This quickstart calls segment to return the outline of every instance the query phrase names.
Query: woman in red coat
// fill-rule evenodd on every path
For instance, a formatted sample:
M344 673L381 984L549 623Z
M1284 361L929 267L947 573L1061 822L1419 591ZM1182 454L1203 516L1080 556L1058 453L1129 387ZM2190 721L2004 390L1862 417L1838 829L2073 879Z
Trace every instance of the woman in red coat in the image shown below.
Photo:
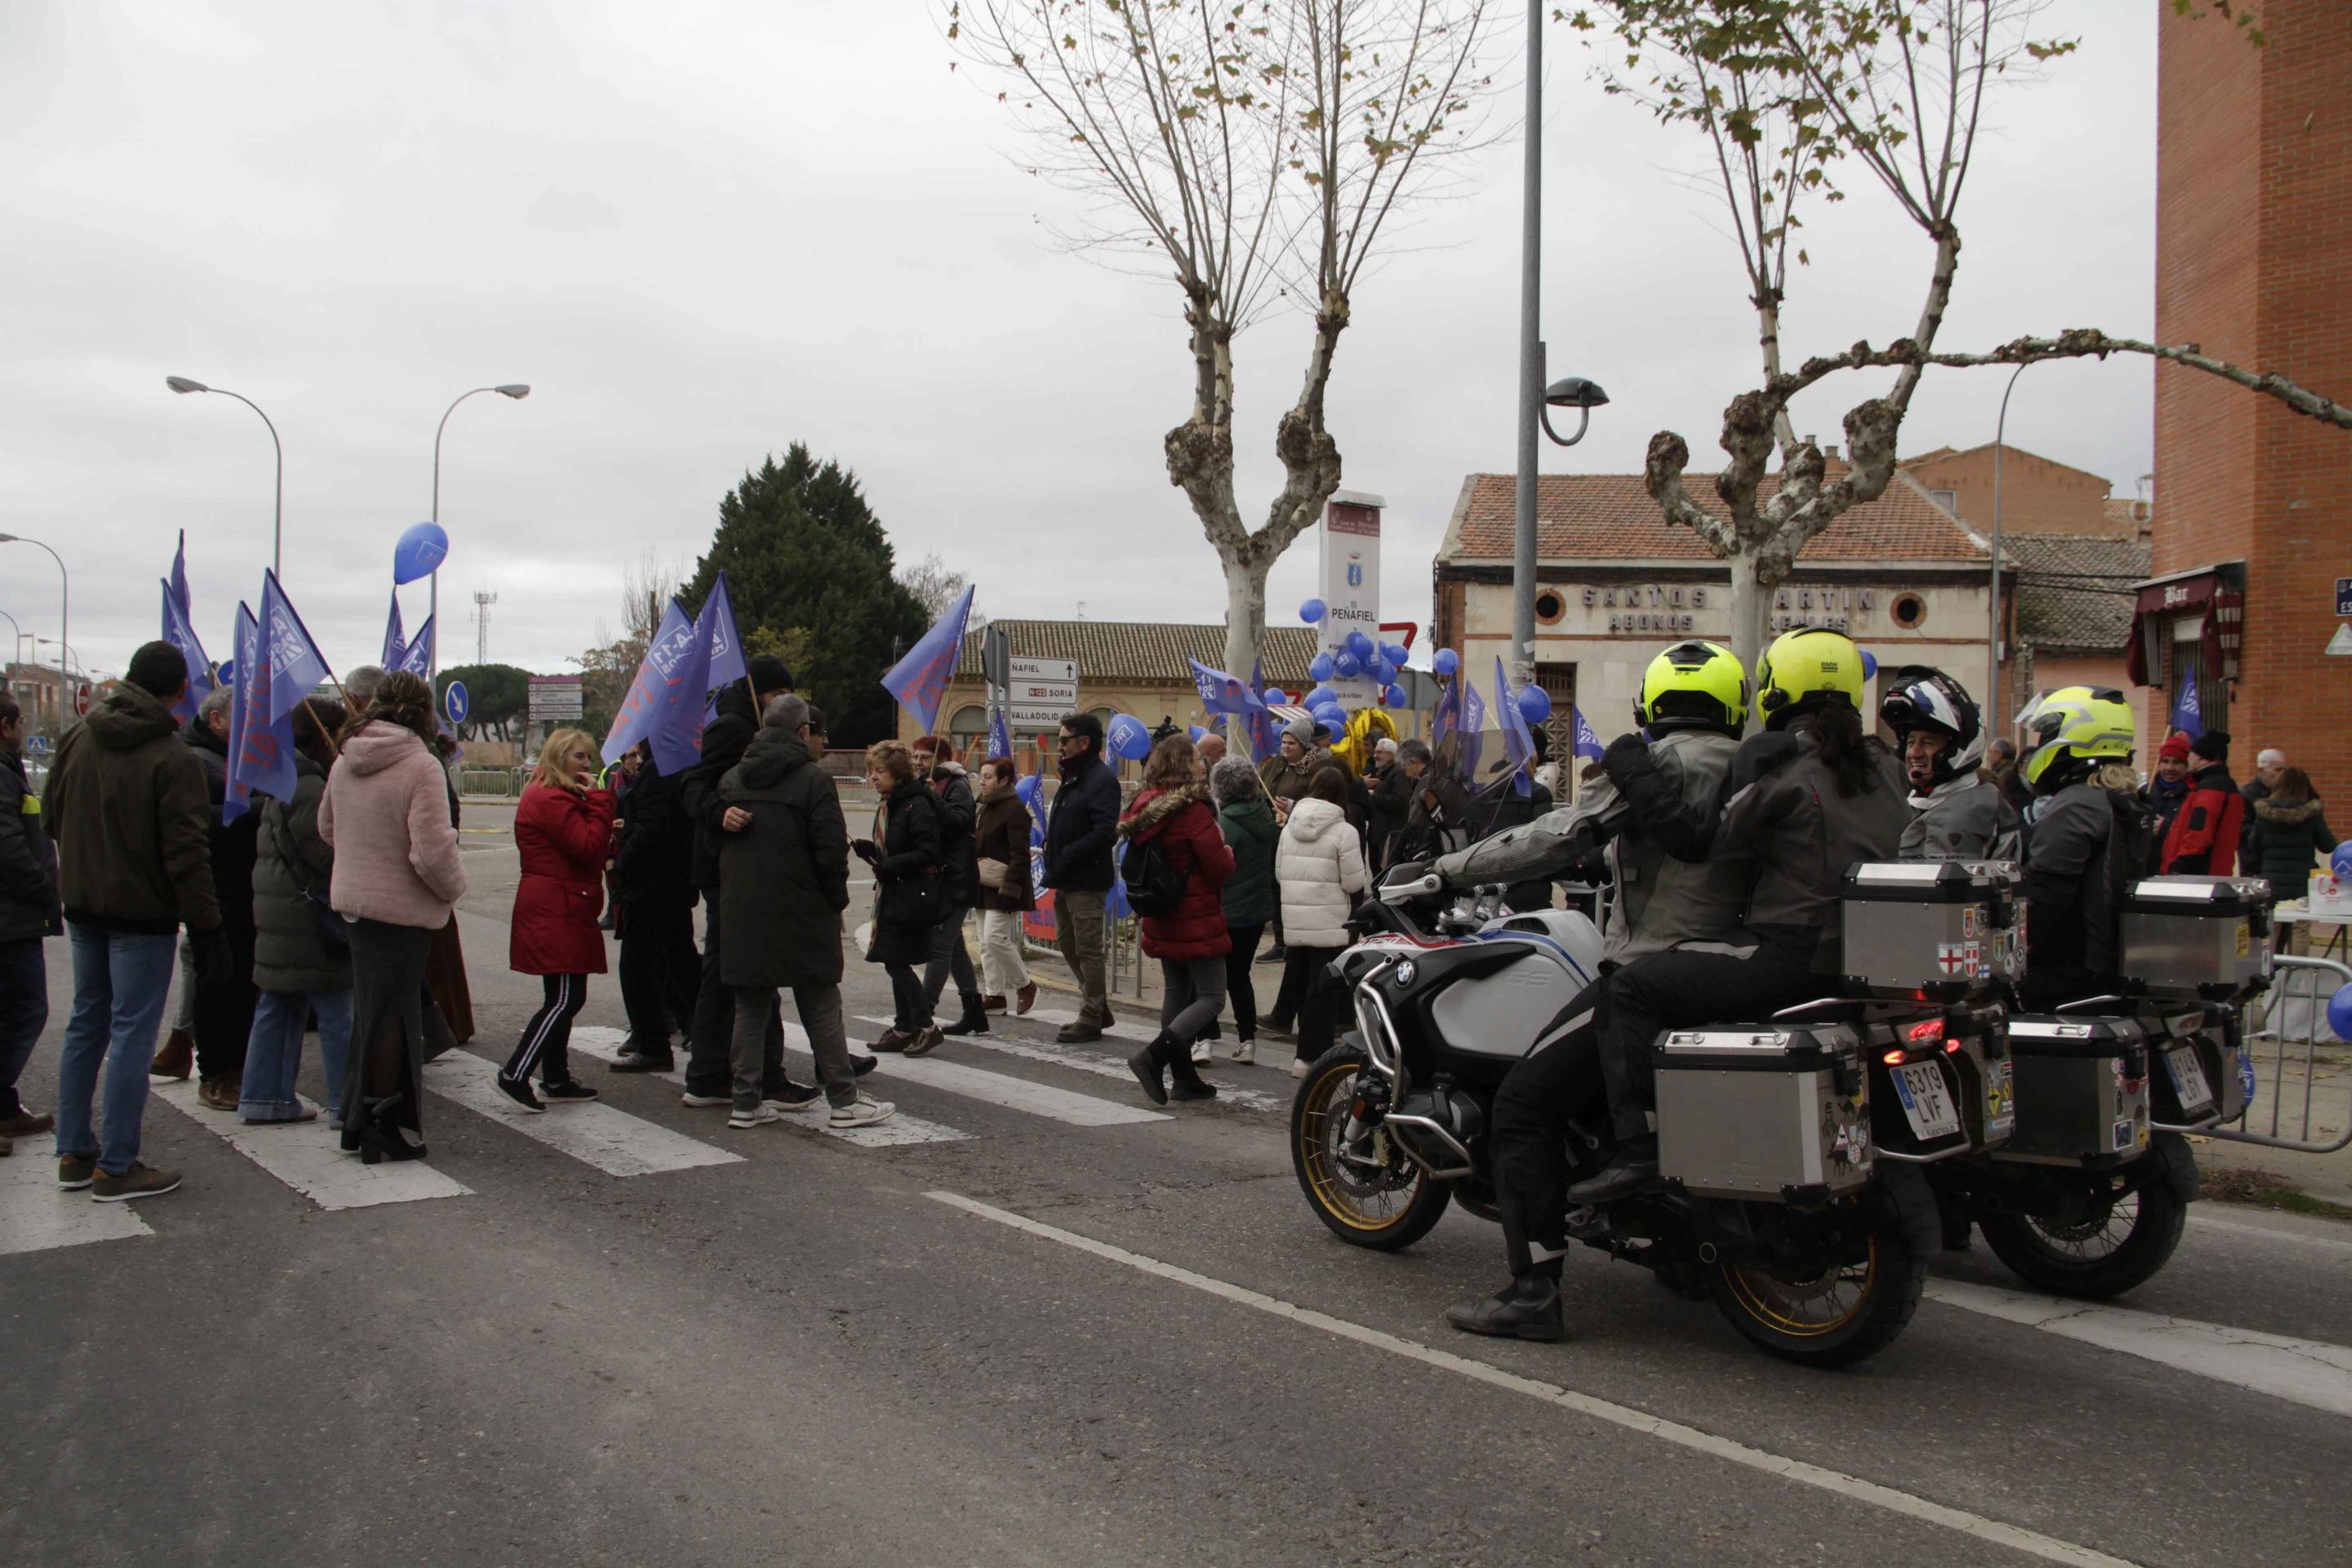
M611 791L595 786L598 754L593 741L580 730L562 729L550 735L518 808L514 829L520 867L510 930L510 969L544 977L544 1003L530 1019L497 1079L499 1089L519 1107L535 1113L555 1104L593 1101L597 1093L572 1078L567 1049L571 1025L585 1001L587 975L606 972L604 941L600 926L605 866L612 853L616 803ZM542 1081L536 1095L529 1081L535 1063Z
M1201 1079L1191 1057L1191 1043L1216 1021L1224 1005L1225 958L1231 947L1220 889L1234 870L1234 857L1224 842L1205 788L1195 782L1195 751L1189 738L1173 734L1156 745L1144 765L1144 787L1118 827L1131 862L1139 846L1157 842L1168 863L1186 879L1181 899L1169 914L1141 918L1141 950L1160 961L1163 981L1162 1026L1155 1040L1129 1058L1129 1067L1152 1101L1211 1100L1216 1091ZM1173 1070L1173 1089L1162 1083L1162 1072Z

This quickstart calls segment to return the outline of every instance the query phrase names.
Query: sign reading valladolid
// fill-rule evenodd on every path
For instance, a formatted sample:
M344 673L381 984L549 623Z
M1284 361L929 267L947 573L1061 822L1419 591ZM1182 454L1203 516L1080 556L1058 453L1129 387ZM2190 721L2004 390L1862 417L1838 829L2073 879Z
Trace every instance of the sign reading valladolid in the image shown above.
M1010 658L1008 720L1016 739L1035 732L1055 731L1062 717L1077 710L1078 671L1076 660L1032 658L1016 654Z
M583 714L582 678L578 676L531 676L529 689L529 721L533 723L579 720Z
M1343 490L1335 493L1327 506L1320 543L1320 595L1328 609L1321 626L1323 649L1337 656L1352 632L1361 631L1374 645L1380 644L1380 517L1386 502L1380 497ZM1365 675L1345 678L1336 675L1327 682L1339 695L1342 708L1350 710L1378 705L1380 687Z

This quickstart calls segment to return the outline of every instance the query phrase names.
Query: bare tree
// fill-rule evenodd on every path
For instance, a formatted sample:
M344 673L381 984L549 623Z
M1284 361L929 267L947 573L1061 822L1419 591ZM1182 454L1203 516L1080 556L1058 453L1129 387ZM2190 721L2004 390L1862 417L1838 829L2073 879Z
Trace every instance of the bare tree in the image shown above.
M1092 215L1072 241L1097 255L1170 267L1181 299L1193 380L1191 413L1164 437L1167 474L1185 494L1221 562L1227 583L1226 668L1249 669L1263 639L1266 574L1341 483L1341 454L1325 422L1325 397L1338 342L1351 319L1357 288L1385 226L1472 138L1479 107L1496 85L1483 66L1497 6L1482 0L962 0L946 6L946 32L967 59L1006 85L998 99L1017 109L1038 150L1033 172L1087 197ZM1308 309L1315 326L1297 395L1276 420L1274 445L1286 479L1253 531L1234 481L1234 337L1274 308Z
M928 554L919 563L901 568L897 578L922 605L929 620L936 621L964 592L969 581L965 574L950 570L938 552Z

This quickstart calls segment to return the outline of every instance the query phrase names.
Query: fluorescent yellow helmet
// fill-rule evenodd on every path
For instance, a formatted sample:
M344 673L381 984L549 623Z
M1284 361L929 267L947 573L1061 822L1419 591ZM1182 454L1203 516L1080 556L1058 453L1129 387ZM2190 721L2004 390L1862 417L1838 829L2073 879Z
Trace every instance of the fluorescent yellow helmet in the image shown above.
M1342 737L1335 740L1330 748L1360 776L1366 771L1381 739L1396 739L1398 726L1392 715L1382 709L1364 708L1349 715Z
M1838 703L1860 711L1864 680L1861 650L1844 635L1825 629L1801 627L1780 635L1759 658L1756 672L1757 702L1768 730L1777 730L1800 714Z
M2074 686L2042 692L2017 719L2032 747L2020 761L2020 770L2030 784L2039 788L2044 779L2071 760L2129 760L2136 742L2133 710L2121 692L2113 689Z
M1732 649L1713 642L1690 639L1662 650L1648 665L1634 711L1637 725L1646 729L1699 725L1724 729L1735 738L1740 734L1748 715L1750 694L1746 671Z

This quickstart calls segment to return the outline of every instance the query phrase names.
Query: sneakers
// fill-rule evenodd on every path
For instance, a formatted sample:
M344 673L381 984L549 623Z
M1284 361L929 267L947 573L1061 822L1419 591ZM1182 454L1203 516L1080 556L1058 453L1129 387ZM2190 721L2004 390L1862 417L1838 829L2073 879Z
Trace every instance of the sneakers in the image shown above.
M1235 1064L1249 1065L1254 1063L1255 1056L1255 1040L1244 1039L1237 1042L1229 1054L1229 1059Z
M681 1095L681 1103L687 1107L698 1109L727 1108L732 1106L731 1093L700 1094L688 1090Z
M1033 982L1019 987L1015 994L1013 1010L1016 1015L1024 1016L1030 1012L1034 1004L1037 988Z
M824 1103L823 1091L816 1086L789 1082L774 1092L762 1094L762 1104L780 1112L795 1112L812 1110Z
M731 1130L750 1130L759 1126L776 1122L782 1120L781 1112L771 1103L764 1101L747 1109L739 1107L732 1109L727 1125Z
M1303 1079L1308 1076L1309 1063L1303 1058L1297 1058L1290 1064L1289 1076L1294 1079Z
M93 1184L92 1198L100 1202L119 1202L168 1193L177 1188L182 1183L181 1172L156 1169L135 1160L131 1168L119 1175L98 1169Z
M541 1083L538 1093L549 1105L575 1104L595 1101L598 1098L597 1091L574 1080L567 1080Z
M1259 955L1255 962L1261 964L1274 964L1286 962L1287 951L1284 944L1278 942Z
M59 1155L58 1165L58 1186L65 1190L80 1190L91 1185L97 1171L95 1155Z
M619 1073L656 1073L675 1070L676 1061L672 1051L666 1049L658 1052L642 1052L625 1049L607 1064L609 1071Z
M1005 1012L1008 1006L1007 998L1002 994L983 994L981 999L981 1004L983 1010L989 1012Z
M1192 1043L1190 1053L1191 1060L1195 1067L1213 1065L1214 1060L1214 1051L1208 1037L1204 1036Z
M198 1097L200 1103L211 1109L233 1112L238 1110L241 1090L241 1082L226 1078L206 1079L200 1083Z
M547 1108L533 1093L528 1082L509 1078L502 1072L496 1075L494 1081L499 1091L521 1110L533 1113L542 1113Z
M943 1042L943 1031L934 1026L926 1027L908 1038L904 1047L904 1054L910 1058L925 1056L939 1047Z
M887 1120L896 1114L894 1103L876 1100L860 1092L852 1103L830 1107L829 1124L833 1129L851 1129L870 1126Z
M851 1051L850 1058L854 1077L863 1077L876 1070L878 1065L878 1057L869 1054L862 1055Z

